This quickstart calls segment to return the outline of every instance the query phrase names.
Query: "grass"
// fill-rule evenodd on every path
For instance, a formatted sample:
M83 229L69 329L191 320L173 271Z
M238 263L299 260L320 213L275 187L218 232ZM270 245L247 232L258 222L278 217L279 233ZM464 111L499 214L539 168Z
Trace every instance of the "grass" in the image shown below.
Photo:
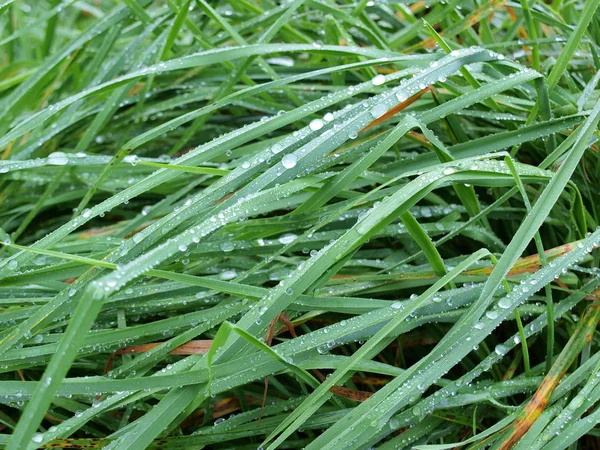
M7 0L0 5L0 243L0 448L213 449L451 449L590 449L600 445L600 359L598 334L600 282L600 151L600 0L523 1L325 2L312 0L208 2L204 0L43 1Z

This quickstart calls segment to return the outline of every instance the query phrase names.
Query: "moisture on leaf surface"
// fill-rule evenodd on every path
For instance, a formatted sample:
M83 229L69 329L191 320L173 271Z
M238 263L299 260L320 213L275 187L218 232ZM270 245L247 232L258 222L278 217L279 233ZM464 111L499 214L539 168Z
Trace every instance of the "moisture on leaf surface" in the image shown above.
M206 449L588 449L600 446L600 350L599 346L600 246L600 0L500 1L132 0L116 1L6 0L0 8L0 449L29 450L40 448Z

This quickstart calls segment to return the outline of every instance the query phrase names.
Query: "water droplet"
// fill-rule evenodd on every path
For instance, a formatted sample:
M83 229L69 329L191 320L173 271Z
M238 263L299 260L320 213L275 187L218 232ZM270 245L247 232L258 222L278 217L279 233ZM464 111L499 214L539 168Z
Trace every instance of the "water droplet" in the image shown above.
M282 56L278 57L275 57L267 59L266 61L270 64L278 65L288 67L293 67L295 62L294 61L291 57L287 56Z
M236 278L237 274L237 272L233 270L226 270L219 275L219 278L222 280L230 280Z
M138 161L138 157L135 155L128 155L124 157L123 161L129 163L133 166L135 166L136 165Z
M498 316L499 315L497 311L490 310L485 313L486 317L487 317L492 320L496 319Z
M324 126L324 122L320 119L313 119L309 124L309 128L314 131L320 130Z
M385 104L378 104L373 107L370 111L371 114L374 119L378 118L384 115L387 111L388 110Z
M289 244L293 242L297 239L297 235L293 234L286 234L282 236L277 240L282 244L285 245Z
M501 344L500 344L495 347L495 352L496 354L501 356L505 354L508 350L509 349L505 346Z
M379 74L375 76L371 81L374 86L378 86L384 84L386 80L384 75Z
M296 166L297 162L297 157L293 154L286 154L282 159L282 164L286 169L290 169Z
M369 232L371 228L369 224L364 221L360 223L356 229L356 230L359 234L363 235Z
M405 90L400 90L396 92L396 97L398 102L403 102L408 99L408 95Z
M220 249L224 252L230 252L234 250L234 246L233 243L229 242L224 242L220 244Z
M499 300L498 305L499 307L503 309L507 309L512 305L512 301L510 297L507 296Z
M50 154L49 154L47 158L47 163L50 165L67 165L69 161L68 158L65 153L61 152L54 152Z

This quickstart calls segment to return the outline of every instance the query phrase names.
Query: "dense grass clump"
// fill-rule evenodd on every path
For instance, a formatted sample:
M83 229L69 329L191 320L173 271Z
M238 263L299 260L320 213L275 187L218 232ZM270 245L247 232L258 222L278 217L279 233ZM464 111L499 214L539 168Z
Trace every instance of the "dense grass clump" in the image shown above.
M456 448L530 449L599 448L600 418L599 265L600 223L600 0L443 1L251 0L5 0L0 6L0 353L0 447L15 450L43 448L170 449L447 449Z

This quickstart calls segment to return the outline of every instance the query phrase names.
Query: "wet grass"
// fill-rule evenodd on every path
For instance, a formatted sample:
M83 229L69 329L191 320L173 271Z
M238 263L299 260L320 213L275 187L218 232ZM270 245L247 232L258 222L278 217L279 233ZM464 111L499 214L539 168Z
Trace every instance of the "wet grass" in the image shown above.
M593 448L599 445L600 357L596 328L600 314L599 223L600 1L321 2L312 0L207 2L203 0L9 1L0 4L0 156L0 447L15 450L42 448L173 449L223 449L456 448L532 449Z

